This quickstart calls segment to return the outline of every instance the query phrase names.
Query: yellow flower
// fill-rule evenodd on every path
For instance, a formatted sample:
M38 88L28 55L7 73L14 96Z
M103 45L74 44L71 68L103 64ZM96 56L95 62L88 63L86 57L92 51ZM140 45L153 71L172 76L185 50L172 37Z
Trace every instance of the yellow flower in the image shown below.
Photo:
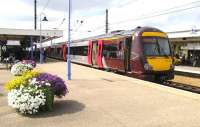
M21 85L26 86L28 85L28 80L38 76L39 74L40 76L40 72L33 70L32 71L28 71L23 73L22 76L15 77L14 79L9 81L9 82L5 84L4 88L8 91L11 91L13 89L19 88Z

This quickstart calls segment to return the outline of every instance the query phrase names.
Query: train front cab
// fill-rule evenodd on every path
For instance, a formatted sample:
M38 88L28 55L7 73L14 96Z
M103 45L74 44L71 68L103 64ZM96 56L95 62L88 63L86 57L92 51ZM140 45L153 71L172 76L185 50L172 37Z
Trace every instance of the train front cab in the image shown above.
M131 62L131 66L133 70L134 75L138 78L151 81L162 81L169 80L174 78L174 66L173 59L170 42L166 34L156 29L151 28L146 30L144 29L137 32L138 33L133 36L134 40L132 45Z

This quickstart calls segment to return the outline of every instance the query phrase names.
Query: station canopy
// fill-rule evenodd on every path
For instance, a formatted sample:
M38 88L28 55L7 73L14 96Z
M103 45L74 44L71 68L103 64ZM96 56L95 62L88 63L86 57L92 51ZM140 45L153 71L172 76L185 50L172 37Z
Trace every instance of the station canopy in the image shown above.
M167 32L168 35L170 39L170 41L175 42L198 42L199 44L200 40L200 29L195 29L197 30L190 29L192 30L175 31L171 32Z
M9 42L11 46L12 41L14 46L16 43L16 41L19 41L21 43L29 43L31 40L36 43L39 42L40 38L40 30L24 29L12 29L4 28L0 28L0 41L9 41ZM61 30L41 30L41 32L42 42L51 40L62 37L63 35L63 31Z

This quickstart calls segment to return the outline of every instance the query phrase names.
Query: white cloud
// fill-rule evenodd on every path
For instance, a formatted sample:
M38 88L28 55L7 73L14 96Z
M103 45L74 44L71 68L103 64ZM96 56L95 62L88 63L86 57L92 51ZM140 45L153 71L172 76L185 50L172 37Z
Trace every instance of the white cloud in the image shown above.
M169 1L154 0L148 1L150 0L112 0L108 1L104 0L73 0L72 27L72 35L73 39L88 37L89 36L101 34L105 32L105 9L108 8L109 10L109 25L110 31L121 29L133 29L137 26L153 26L165 31L172 31L177 30L190 29L194 26L200 29L199 21L200 19L198 13L200 10L200 8L191 9L189 10L171 14L159 16L154 15L165 13L167 12L161 12L161 11L174 7L181 5L185 6L175 8L171 11L179 9L183 9L187 7L200 6L200 1L198 4L197 2L189 5L188 3L194 2L196 0L167 0ZM33 4L33 0L6 0L1 3L0 14L0 27L19 28L26 28L28 29L33 28L34 24ZM45 12L49 21L42 24L43 29L50 29L54 28L59 27L59 29L67 30L67 4L66 0L59 0L59 2L55 0L51 0ZM38 8L38 13L39 13L46 1L40 1ZM67 40L67 32L65 32L63 40ZM77 23L77 20L84 20L83 24ZM63 18L66 18L65 22L61 25ZM150 16L151 18L146 18ZM151 16L156 16L152 17Z

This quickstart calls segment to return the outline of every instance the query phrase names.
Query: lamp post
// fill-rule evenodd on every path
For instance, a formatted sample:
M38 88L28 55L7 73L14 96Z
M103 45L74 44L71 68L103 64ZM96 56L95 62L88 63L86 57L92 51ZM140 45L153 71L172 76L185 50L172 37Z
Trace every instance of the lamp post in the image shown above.
M42 11L40 14L40 63L41 65L44 61L44 51L42 49L42 21L48 21L44 13ZM44 16L43 20L41 20L41 17L43 14Z
M68 5L69 3L68 8L69 8L68 13L68 40L66 45L67 45L68 50L66 51L68 51L67 54L67 80L71 80L71 66L70 53L70 49L71 35L71 0L67 1L69 2Z

